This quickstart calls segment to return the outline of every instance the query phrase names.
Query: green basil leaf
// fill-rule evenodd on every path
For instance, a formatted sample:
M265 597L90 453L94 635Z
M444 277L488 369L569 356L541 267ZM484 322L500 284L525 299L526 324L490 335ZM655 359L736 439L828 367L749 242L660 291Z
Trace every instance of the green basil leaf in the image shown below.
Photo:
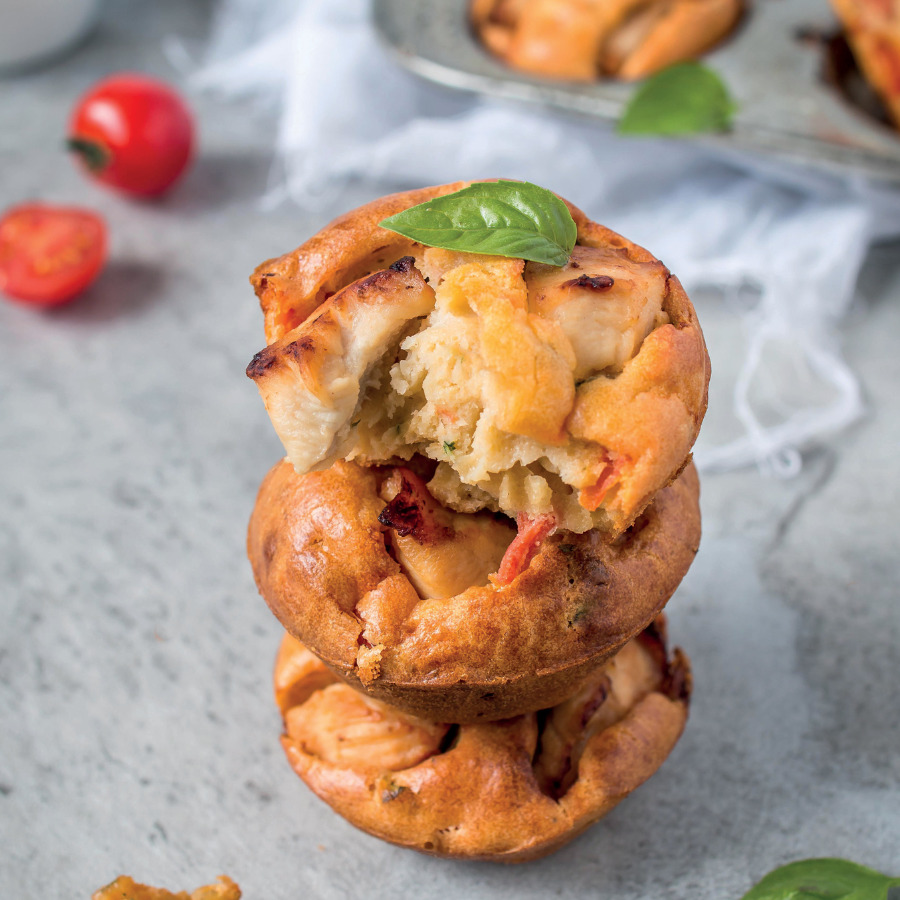
M893 900L887 896L889 889L900 886L900 878L891 878L876 871L846 860L824 858L799 861L781 867L768 874L744 896L741 900Z
M616 129L620 134L637 135L679 135L729 130L737 106L723 81L713 70L698 62L683 62L664 69L648 79L633 95Z
M565 265L575 244L577 228L566 205L552 192L531 183L502 180L497 182L475 183L457 192L433 199L383 220L380 226L432 247L524 259L559 266Z

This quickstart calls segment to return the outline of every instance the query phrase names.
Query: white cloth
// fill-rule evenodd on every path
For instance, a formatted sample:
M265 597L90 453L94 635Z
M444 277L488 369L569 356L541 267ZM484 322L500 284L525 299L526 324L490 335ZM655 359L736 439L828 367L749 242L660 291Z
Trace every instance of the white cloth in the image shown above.
M690 142L625 139L614 134L608 125L449 92L418 80L401 69L378 44L364 0L222 0L208 62L193 77L194 86L233 95L256 93L280 102L279 173L268 202L290 199L306 208L324 208L341 185L359 178L384 190L495 176L533 181L573 200L591 216L650 249L680 276L689 292L714 287L745 324L746 350L733 385L734 414L744 432L716 446L701 437L695 455L702 468L723 470L755 463L785 477L800 470L802 448L852 423L864 411L858 381L840 354L839 326L851 302L859 270L872 240L900 235L900 194L863 181L839 178L735 154L717 155Z

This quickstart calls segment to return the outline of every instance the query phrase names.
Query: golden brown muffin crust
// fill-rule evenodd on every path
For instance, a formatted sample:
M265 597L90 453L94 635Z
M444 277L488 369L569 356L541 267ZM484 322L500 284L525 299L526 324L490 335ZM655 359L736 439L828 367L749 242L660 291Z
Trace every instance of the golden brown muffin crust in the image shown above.
M337 218L294 251L261 263L250 278L265 317L265 332L267 344L273 343L302 322L327 298L353 281L387 267L410 252L414 242L397 234L378 227L381 220L410 207L466 186L466 181L385 196Z
M465 512L474 504L513 515L553 513L567 530L601 528L613 538L630 525L650 501L685 465L707 407L710 367L704 340L693 308L679 281L651 254L568 205L576 225L578 248L602 252L606 267L621 260L622 285L633 284L640 295L656 293L656 314L629 338L630 351L616 356L616 366L598 370L567 355L573 352L565 331L577 333L577 324L558 322L538 289L525 301L526 285L548 278L529 263L523 283L522 261L430 250L377 226L385 216L465 186L459 183L384 197L337 220L292 253L261 265L252 278L265 314L268 347L256 356L247 371L257 384L290 458L301 472L355 456L368 465L419 451L438 461L443 502ZM409 329L420 328L433 287L449 302L470 280L490 302L471 301L479 323L475 347L448 348L470 339L462 322L435 324L391 350ZM480 360L459 384L480 385L486 377L492 389L470 396L451 378L428 389L405 382L452 361ZM471 259L451 272L441 288L437 274L429 285L410 260L427 272L440 255ZM489 292L504 285L517 295L507 303ZM445 350L436 359L428 341ZM533 310L515 308L517 302L533 304ZM473 404L483 413L470 422ZM405 265L402 272L385 271L385 267ZM377 389L367 384L375 370ZM526 377L535 370L535 385Z
M350 684L414 714L437 720L462 722L501 718L552 705L571 693L586 675L648 625L666 603L692 562L700 541L699 486L693 465L659 495L631 530L611 544L594 531L580 535L558 533L543 541L527 568L509 584L481 583L450 597L422 599L389 549L389 529L378 519L385 507L378 485L388 472L341 462L326 470L299 477L285 460L271 469L261 487L249 527L248 550L259 590L282 625Z
M533 860L558 848L592 825L659 768L680 736L686 720L690 685L690 666L680 651L668 662L662 632L652 629L625 647L576 697L540 716L533 713L502 721L454 727L425 723L338 684L313 692L302 706L282 705L287 731L281 741L291 765L313 791L357 827L390 842L434 855L506 862ZM283 685L282 667L301 657L294 669L313 669L317 660L288 635L279 654L276 677ZM565 789L549 790L539 780L543 771L563 772L569 767ZM556 715L580 723L551 737L548 730ZM355 745L349 755L345 748L348 738Z

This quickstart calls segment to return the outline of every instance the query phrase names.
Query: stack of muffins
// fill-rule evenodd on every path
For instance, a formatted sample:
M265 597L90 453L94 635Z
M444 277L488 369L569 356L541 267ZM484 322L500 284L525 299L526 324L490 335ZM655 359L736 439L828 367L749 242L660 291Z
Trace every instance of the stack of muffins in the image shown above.
M353 824L385 840L435 855L514 862L543 856L582 832L658 769L684 729L691 686L689 663L679 650L669 656L661 611L688 569L700 543L699 484L689 456L706 408L709 362L693 308L676 278L650 254L569 207L579 236L564 267L427 247L378 226L388 216L465 186L454 184L386 197L338 219L295 251L259 266L252 279L265 314L267 345L248 366L288 455L266 475L250 522L248 549L259 591L287 631L276 662L275 691L286 725L282 743L292 766L311 789Z

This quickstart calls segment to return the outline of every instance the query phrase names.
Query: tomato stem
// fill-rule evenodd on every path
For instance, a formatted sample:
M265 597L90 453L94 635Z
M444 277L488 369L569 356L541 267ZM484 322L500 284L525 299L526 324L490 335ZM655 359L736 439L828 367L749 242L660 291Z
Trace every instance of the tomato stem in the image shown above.
M95 141L75 137L67 139L66 146L69 151L79 155L89 170L95 173L103 171L110 162L110 153L103 145Z

